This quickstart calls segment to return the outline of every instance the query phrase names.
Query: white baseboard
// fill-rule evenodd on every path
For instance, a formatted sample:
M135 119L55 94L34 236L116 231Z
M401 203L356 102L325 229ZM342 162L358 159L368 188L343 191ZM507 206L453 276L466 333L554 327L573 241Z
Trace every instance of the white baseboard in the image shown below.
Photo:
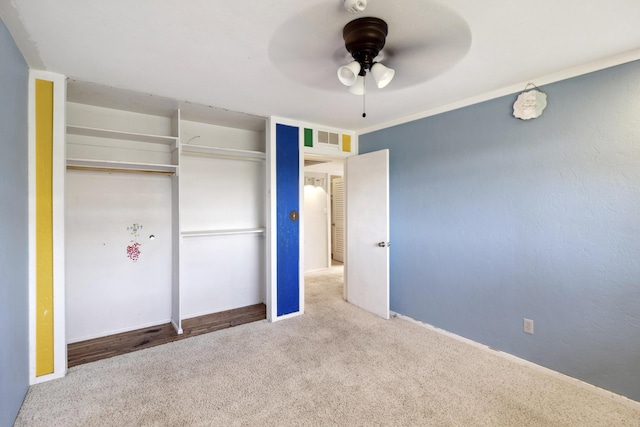
M179 328L177 324L172 318L171 323L172 325L177 334L181 335L182 333L183 335L183 330L180 326Z
M66 363L66 359L65 362L65 368L64 370L59 372L55 372L51 374L44 375L31 377L30 380L29 384L30 386L41 383L57 379L62 378L67 375Z
M300 316L304 314L304 311L302 310L295 312L284 315L279 316L274 319L271 320L271 322L274 322L288 319Z
M482 350L496 354L503 358L533 369L537 371L581 388L630 407L640 411L640 402L632 400L626 397L575 378L569 376L521 358L455 334L420 321L414 319L410 317L393 312L391 312L391 316L413 323L440 334L472 346Z

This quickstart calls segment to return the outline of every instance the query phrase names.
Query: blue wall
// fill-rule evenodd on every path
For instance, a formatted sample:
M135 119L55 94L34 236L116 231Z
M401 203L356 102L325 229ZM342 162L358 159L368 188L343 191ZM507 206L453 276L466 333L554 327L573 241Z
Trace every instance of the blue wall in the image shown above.
M511 116L516 95L506 97L360 136L360 153L390 148L391 252L391 306L392 310L640 401L640 61L541 87L548 95L549 104L542 117L524 122ZM535 320L535 335L523 334L523 316Z
M0 426L11 426L27 392L29 380L28 361L28 227L27 218L28 214L27 155L27 130L28 68L3 22L0 21L0 222L0 319Z
M299 175L300 171L299 148L299 128L281 124L276 124L276 167L277 255L277 316L289 314L300 311L299 259L300 245L299 219L292 220L289 214L293 211L299 212Z

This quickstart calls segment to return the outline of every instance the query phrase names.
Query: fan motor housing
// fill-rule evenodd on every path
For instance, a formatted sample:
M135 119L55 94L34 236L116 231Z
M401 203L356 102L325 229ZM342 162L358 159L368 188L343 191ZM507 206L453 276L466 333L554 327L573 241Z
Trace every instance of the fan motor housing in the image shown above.
M388 27L385 21L374 17L364 17L353 20L344 26L343 33L343 38L345 42L345 47L355 60L362 64L363 68L370 69L374 59L385 45L386 37L388 33Z

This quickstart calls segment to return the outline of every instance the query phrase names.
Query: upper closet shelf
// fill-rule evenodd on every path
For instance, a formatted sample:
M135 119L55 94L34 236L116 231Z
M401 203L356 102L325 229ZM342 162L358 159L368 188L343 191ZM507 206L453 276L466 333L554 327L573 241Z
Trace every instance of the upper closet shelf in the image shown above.
M72 125L67 125L66 129L68 134L115 139L128 140L142 142L154 143L170 145L176 143L179 137L147 134L115 130L104 129Z
M71 158L67 158L67 168L72 169L97 170L111 171L152 172L166 174L175 174L178 168L178 165L170 165L147 163L115 161Z
M181 147L184 154L202 154L220 157L251 159L256 160L263 160L267 158L264 152L215 147L189 144L182 144Z

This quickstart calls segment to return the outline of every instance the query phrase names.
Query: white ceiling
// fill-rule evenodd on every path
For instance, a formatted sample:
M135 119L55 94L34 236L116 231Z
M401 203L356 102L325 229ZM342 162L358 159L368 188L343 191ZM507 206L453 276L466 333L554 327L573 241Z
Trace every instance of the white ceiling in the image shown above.
M539 86L555 80L640 58L640 4L637 0L579 1L575 0L499 1L441 0L368 0L369 5L363 15L351 15L342 8L342 0L307 1L295 0L264 0L249 2L225 0L1 0L0 16L8 27L30 67L61 73L71 78L254 115L286 117L325 126L365 132L497 96L519 91L530 81ZM367 118L362 118L362 97L351 95L336 79L337 66L348 61L341 35L344 24L359 16L377 16L389 23L385 63L396 68L396 77L384 90L369 86L366 98Z

